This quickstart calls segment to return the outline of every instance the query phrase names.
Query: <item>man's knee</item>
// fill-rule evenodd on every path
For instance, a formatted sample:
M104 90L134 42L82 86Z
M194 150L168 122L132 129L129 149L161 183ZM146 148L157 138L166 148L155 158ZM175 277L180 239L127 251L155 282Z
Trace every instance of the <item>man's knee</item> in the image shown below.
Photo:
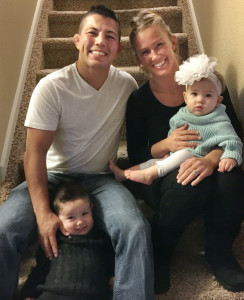
M145 218L140 212L138 215L132 217L127 219L127 220L123 225L121 229L121 233L124 238L128 238L134 240L139 240L143 238L141 237L145 237L147 239L151 237L151 229L149 224Z

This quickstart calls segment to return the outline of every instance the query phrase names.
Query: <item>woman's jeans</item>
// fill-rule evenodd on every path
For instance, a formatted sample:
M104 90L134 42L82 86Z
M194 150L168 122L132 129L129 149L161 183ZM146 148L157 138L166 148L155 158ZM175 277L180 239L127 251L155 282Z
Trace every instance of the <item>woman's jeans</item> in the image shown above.
M120 183L114 180L113 176L109 174L96 175L78 174L71 174L67 175L56 173L49 173L49 191L54 191L60 183L74 180L82 185L89 191L93 198L94 202L94 211L95 217L100 226L111 236L112 242L116 253L115 272L115 279L113 293L113 299L122 300L136 299L141 300L154 300L153 279L153 273L152 252L150 227L140 211L132 194ZM0 288L0 295L2 300L11 300L18 283L19 270L21 257L21 253L32 243L37 239L36 229L37 230L36 222L26 182L13 189L8 199L0 208L0 269L1 273Z

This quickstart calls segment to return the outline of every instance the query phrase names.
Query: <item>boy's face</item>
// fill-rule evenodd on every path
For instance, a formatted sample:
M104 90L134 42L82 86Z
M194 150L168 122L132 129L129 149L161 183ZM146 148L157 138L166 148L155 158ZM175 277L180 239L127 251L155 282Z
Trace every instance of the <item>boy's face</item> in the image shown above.
M188 108L191 113L197 116L202 116L210 113L219 105L223 98L222 96L218 96L217 90L215 85L211 80L204 78L199 81L195 81L192 85L187 87L187 91L185 92L184 93L184 97L186 104Z
M79 34L74 35L74 42L76 46L79 51L79 58L78 62L85 67L90 68L90 67L107 68L111 65L113 61L121 49L121 44L119 38L119 30L118 25L113 19L99 15L100 14L92 14L94 15L87 16L84 20Z
M91 205L89 201L85 198L80 198L78 199L69 201L65 203L60 203L59 208L59 217L61 220L66 231L67 231L72 235L84 235L86 234L92 229L93 225L93 218Z

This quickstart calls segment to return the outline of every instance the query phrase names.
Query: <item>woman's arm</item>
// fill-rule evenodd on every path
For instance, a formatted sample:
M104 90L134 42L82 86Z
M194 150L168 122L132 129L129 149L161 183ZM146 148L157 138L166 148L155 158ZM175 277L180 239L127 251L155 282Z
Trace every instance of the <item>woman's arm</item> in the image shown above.
M126 120L127 142L127 148L130 161L135 165L148 160L152 158L151 153L151 147L148 143L148 130L146 126L147 123L141 110L139 105L137 105L137 99L133 92L128 101L126 115Z

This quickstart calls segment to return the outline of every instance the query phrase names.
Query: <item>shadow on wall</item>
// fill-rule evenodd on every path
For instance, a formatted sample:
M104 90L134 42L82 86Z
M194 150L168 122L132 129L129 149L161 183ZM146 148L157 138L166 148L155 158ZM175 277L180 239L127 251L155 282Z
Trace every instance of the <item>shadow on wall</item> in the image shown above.
M242 89L239 95L238 95L240 111L240 115L242 122L242 127L244 132L244 88L242 88ZM242 158L243 156L242 168L244 172L244 146L243 148L243 153ZM243 139L243 145L244 143L244 137Z
M233 104L234 108L239 120L242 125L242 128L244 128L244 89L242 89L242 91L238 96L237 92L238 88L237 83L237 75L236 68L231 64L229 64L226 70L226 73L221 75L225 76L224 77L226 82L228 82L228 89L231 96L232 102L234 98L235 99L235 103L234 101Z
M240 117L242 121L242 126L244 131L244 89L243 87L239 95L238 96L239 101L238 101L240 112Z
M236 69L233 65L229 64L226 71L225 76L225 80L229 82L228 87L228 89L230 93L232 99L236 99L235 103L233 103L234 108L238 118L242 126L244 133L244 89L243 87L239 95L237 93L238 88L237 85L237 74ZM244 171L244 150L242 155L243 159L242 168ZM243 138L243 144L244 142L244 136Z

